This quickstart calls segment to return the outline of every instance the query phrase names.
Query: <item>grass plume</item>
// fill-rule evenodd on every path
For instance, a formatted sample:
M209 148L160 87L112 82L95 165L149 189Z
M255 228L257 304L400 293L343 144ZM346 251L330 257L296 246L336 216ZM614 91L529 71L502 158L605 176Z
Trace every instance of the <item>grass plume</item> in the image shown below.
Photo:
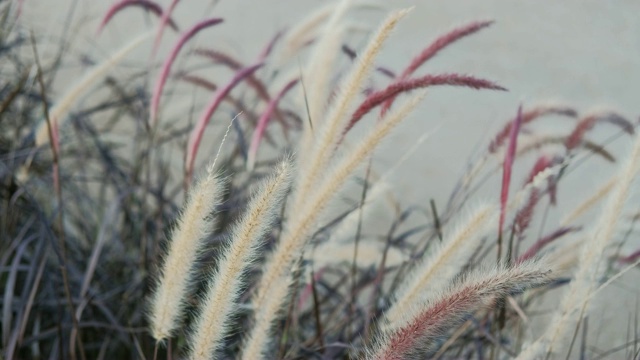
M159 342L171 337L176 328L181 325L181 319L184 314L185 301L193 281L193 266L203 248L208 237L214 229L213 213L221 200L224 186L222 179L209 171L206 176L195 184L191 189L178 223L176 227L171 234L166 256L163 262L151 303L150 316L151 331L154 338Z
M165 85L170 73L172 66L181 50L190 39L204 29L220 24L224 20L217 18L204 20L194 25L188 30L182 34L178 41L175 44L163 64L159 75L154 86L151 100L150 115L150 119L149 123L151 128L153 128L157 121L160 100Z
M437 338L446 331L461 323L465 316L483 307L488 307L499 298L518 294L527 289L543 285L550 281L549 269L543 263L529 262L510 268L498 268L490 270L484 270L469 274L444 291L438 294L432 299L420 304L420 310L406 325L383 334L367 352L367 358L382 360L398 360L410 358L412 354L419 350L431 347Z
M220 347L224 336L228 330L230 322L237 310L237 303L239 294L245 283L243 279L248 267L255 261L266 234L268 233L290 184L292 166L289 160L285 160L278 167L274 175L268 179L256 190L254 195L247 207L247 212L231 232L228 246L220 257L218 268L210 277L208 289L199 310L190 343L189 358L195 359L213 358Z
M386 136L396 126L409 115L423 97L417 95L396 111L391 113L378 124L362 141L356 148L335 167L310 200L309 205L304 207L302 212L291 216L279 243L265 264L263 274L259 282L252 304L258 316L254 316L255 323L250 332L246 347L250 356L245 358L250 359L255 355L265 354L269 342L272 324L277 318L286 301L286 292L290 285L290 272L294 265L294 261L299 257L311 234L315 229L320 214L344 182Z
M633 147L628 159L622 167L605 205L591 233L591 238L581 247L578 268L566 294L562 300L560 307L543 336L529 346L517 358L521 360L534 359L557 353L559 347L558 342L563 343L568 336L570 331L585 315L591 294L604 270L603 258L607 246L612 240L615 234L616 226L621 216L624 205L632 190L632 184L636 177L640 167L640 136L636 135Z

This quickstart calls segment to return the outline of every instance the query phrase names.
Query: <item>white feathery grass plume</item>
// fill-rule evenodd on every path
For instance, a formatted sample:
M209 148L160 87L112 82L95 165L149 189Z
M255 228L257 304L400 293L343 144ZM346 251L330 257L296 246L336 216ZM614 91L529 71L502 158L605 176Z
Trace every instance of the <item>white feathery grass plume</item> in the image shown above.
M287 298L287 292L290 282L290 272L294 266L294 262L300 255L310 236L315 229L319 217L336 192L353 172L372 152L377 146L402 120L406 118L424 97L422 90L418 95L414 96L395 110L386 115L362 141L331 171L302 212L298 213L292 213L279 244L267 261L255 295L252 304L255 311L254 318L255 322L246 341L248 352L251 356L264 353L268 347L273 322L278 319L279 312L286 302ZM245 356L246 359L258 359L258 357Z
M212 214L216 207L220 203L223 190L223 180L209 171L206 176L196 183L191 189L176 228L172 231L168 251L161 268L159 280L151 300L150 319L152 336L158 341L169 338L181 322L185 306L185 301L193 278L193 265L202 249L208 236L212 233L214 226Z
M331 72L334 67L336 60L340 52L346 30L341 23L342 20L352 4L352 0L342 0L332 9L332 13L324 27L315 46L309 58L310 59L302 77L305 86L299 89L305 100L309 112L307 121L303 121L304 128L302 141L300 143L299 153L306 154L313 143L313 136L312 127L314 122L318 123L321 118L327 104L329 97L329 83L332 78Z
M326 108L329 104L330 94L330 83L333 79L332 73L343 42L346 31L345 27L338 21L341 18L336 15L343 15L346 10L346 5L340 6L337 10L344 8L340 13L338 10L332 18L336 21L331 21L327 24L327 28L323 33L310 58L309 64L302 75L302 80L305 86L299 88L300 97L305 103L305 107L308 107L308 114L305 114L305 118L308 117L303 123L304 128L300 145L299 153L306 154L312 148L314 135L313 131L314 127L321 126ZM348 0L341 3L349 4Z
M475 271L468 274L428 300L415 305L416 311L412 311L412 316L407 323L400 327L387 330L379 335L373 345L367 348L365 352L365 358L380 360L397 360L411 358L422 350L427 350L431 348L438 337L464 320L465 316L483 308L491 306L499 298L520 293L530 288L543 285L550 280L550 272L544 262L535 261L523 263L511 268L500 267L492 269Z
M634 145L630 156L621 168L607 202L604 206L593 230L591 238L583 244L580 254L578 268L566 294L563 298L559 309L545 333L518 356L519 360L538 359L557 350L555 346L566 338L570 330L575 329L576 324L581 320L588 306L591 292L605 269L603 259L606 248L615 235L616 225L621 216L624 205L631 191L631 187L640 169L640 135L636 135Z
M443 289L447 287L450 282L461 270L471 256L481 245L480 241L487 233L499 213L498 207L484 204L477 207L466 220L459 223L454 231L441 242L428 256L424 257L414 268L396 292L392 307L386 312L385 317L390 327L400 326L411 320L415 314L409 313L407 309L425 301L436 295Z
M258 360L271 358L267 355L271 344L272 329L273 325L280 317L285 300L289 296L290 286L290 278L285 278L273 285L269 290L269 297L264 300L259 306L254 308L254 314L253 316L254 322L249 334L244 341L240 358L242 360Z
M241 220L235 225L231 233L230 241L220 258L218 268L212 275L207 291L196 318L194 329L191 337L189 354L188 359L201 359L214 358L228 329L230 320L237 311L237 301L244 284L244 275L249 266L255 261L260 247L263 243L263 239L270 229L273 222L279 214L280 206L288 190L291 179L291 162L287 159L281 163L273 176L265 181L255 192L248 206L248 210Z
M374 59L381 49L383 44L397 24L410 10L405 9L391 13L371 39L363 53L357 60L349 73L338 88L337 95L325 119L314 130L315 140L309 152L301 153L300 157L301 161L299 174L292 204L292 210L297 211L309 196L313 185L322 177L318 176L326 169L330 159L349 120L348 112L353 101L373 66Z
M105 61L89 70L79 82L66 92L62 99L50 110L50 118L53 126L59 126L62 121L66 119L66 116L70 109L80 97L86 93L90 86L102 78L129 53L149 38L152 32L148 32L134 39L118 51ZM43 120L35 131L35 143L37 147L48 144L49 138L47 123Z

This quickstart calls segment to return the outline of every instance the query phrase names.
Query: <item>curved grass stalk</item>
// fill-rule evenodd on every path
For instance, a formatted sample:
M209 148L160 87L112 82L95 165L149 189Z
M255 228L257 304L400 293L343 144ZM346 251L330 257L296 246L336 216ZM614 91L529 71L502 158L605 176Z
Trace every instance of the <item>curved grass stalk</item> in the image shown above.
M204 20L198 23L181 35L181 36L172 49L164 63L153 90L150 111L150 127L153 128L157 122L158 112L161 96L173 64L182 48L190 39L201 31L205 29L218 24L222 22L223 20L219 18L213 18L211 19Z
M290 81L274 98L272 98L269 102L265 110L259 119L253 134L248 152L247 163L247 169L251 171L254 167L258 149L265 132L268 123L277 107L280 100L298 83L298 79Z
M190 181L192 176L196 157L200 143L202 139L205 129L208 124L211 117L218 107L233 88L241 82L245 78L253 73L264 64L259 63L240 70L234 76L225 86L217 89L213 96L211 101L207 106L201 115L196 125L190 134L187 146L187 154L185 164L185 177L187 181Z
M104 28L111 20L114 16L122 10L128 7L133 6L138 6L143 8L153 13L157 16L162 16L164 19L164 14L161 6L154 2L150 0L123 0L117 3L116 3L110 7L101 22L97 31L97 34L100 34ZM172 19L168 18L162 21L169 24L175 31L178 31L178 28L175 22Z

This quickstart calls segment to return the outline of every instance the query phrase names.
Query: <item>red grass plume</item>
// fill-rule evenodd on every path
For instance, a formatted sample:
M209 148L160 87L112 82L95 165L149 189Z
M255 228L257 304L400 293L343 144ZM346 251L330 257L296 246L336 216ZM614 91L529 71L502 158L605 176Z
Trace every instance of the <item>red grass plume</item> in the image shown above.
M506 91L505 88L491 81L470 76L457 74L426 75L418 78L405 80L393 83L382 90L371 93L360 105L353 114L349 124L345 131L346 134L359 120L376 107L388 100L396 97L397 95L417 89L432 86L438 86L442 85L467 87L478 90L483 89L499 90Z
M581 144L586 133L594 127L596 123L603 122L610 123L616 125L629 134L634 134L634 124L620 115L612 112L608 112L603 114L594 114L583 117L578 123L572 132L567 138L565 144L565 146L569 152Z
M438 337L457 326L467 317L480 309L492 306L496 300L506 296L515 295L528 289L546 284L550 279L550 272L542 265L535 262L527 262L511 268L498 268L493 270L477 271L458 281L442 294L422 306L410 322L403 326L381 336L375 348L368 351L367 358L379 360L399 360L409 358L422 350L431 350Z
M155 86L154 87L151 101L150 118L150 124L152 128L157 121L157 114L161 95L173 64L183 46L194 36L201 31L205 29L218 24L222 22L223 20L219 18L213 18L211 19L204 20L196 24L182 35L173 48L164 63L162 69Z
M190 182L193 172L196 155L206 127L211 117L228 94L243 80L252 74L264 64L258 63L240 70L234 76L224 87L219 88L214 94L211 101L205 109L191 133L187 145L187 152L185 166L185 181Z
M517 139L523 121L522 106L519 106L517 115L512 125L510 130L508 150L507 150L503 164L503 173L501 189L500 202L501 209L500 210L499 226L498 231L498 256L500 259L501 251L501 246L502 234L509 192L513 164L515 159L515 155L517 147Z
M162 21L169 24L173 30L178 31L178 27L174 21L174 20L169 17L165 20L163 14L164 14L161 6L154 2L149 0L123 0L116 3L110 7L104 17L99 26L97 33L100 34L101 32L114 16L122 10L131 6L135 6L144 8L146 10L151 12L157 16L162 17Z
M524 111L522 115L522 125L527 124L539 118L549 115L558 115L570 117L577 117L577 111L571 107L563 106L554 106L556 105L546 106L542 105L534 107L530 110ZM514 121L510 120L496 136L489 146L489 152L492 153L496 152L501 147L502 147L508 138L511 130L511 127Z
M442 50L457 41L465 37L475 33L491 25L494 21L478 21L456 28L449 32L439 37L413 59L401 74L397 80L399 82L409 78L415 71L429 60L437 55ZM392 105L396 97L392 97L387 99L381 111L383 115Z

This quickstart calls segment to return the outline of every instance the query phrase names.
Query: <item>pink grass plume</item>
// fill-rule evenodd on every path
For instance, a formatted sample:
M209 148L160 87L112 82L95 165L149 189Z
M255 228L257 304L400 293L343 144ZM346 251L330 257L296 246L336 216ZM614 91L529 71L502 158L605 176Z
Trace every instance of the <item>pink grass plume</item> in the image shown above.
M522 105L520 105L518 109L518 113L512 125L509 137L509 143L503 164L503 173L500 200L500 205L501 207L500 212L498 234L498 254L500 257L501 251L501 244L503 227L505 219L507 205L513 164L517 147L517 139L523 119L522 112Z
M180 51L186 42L202 30L220 23L224 20L217 18L212 18L199 22L183 34L171 51L164 63L160 74L154 88L152 96L150 114L150 124L152 128L157 122L157 115L159 106L160 98L170 72L171 67Z
M438 38L433 42L417 56L413 59L407 68L403 72L400 77L402 79L406 79L411 75L421 66L429 60L436 56L440 51L457 41L467 36L475 33L493 24L495 21L477 21L457 28Z
M426 87L443 85L468 87L476 90L483 89L499 90L506 91L507 89L491 81L471 76L463 75L453 73L451 74L427 75L417 78L400 81L391 84L384 89L371 93L360 105L353 114L349 124L346 129L345 133L349 131L359 120L373 109L388 100L394 98L399 94Z
M630 264L635 262L639 260L637 259L640 259L640 249L634 252L629 255L625 256L619 258L619 261L622 263Z
M550 273L545 267L534 262L526 262L511 268L502 267L469 273L433 299L423 304L410 321L401 327L383 334L367 352L366 358L378 360L397 360L418 358L422 351L426 349L432 349L438 338L462 322L467 316L480 309L492 307L499 298L518 294L528 289L544 285L550 281Z
M587 115L580 120L572 132L567 138L565 144L566 149L569 151L573 150L581 144L586 133L592 129L598 122L607 122L618 126L628 134L634 134L634 126L631 122L620 115L612 112L607 112L605 113Z
M282 30L281 30L270 40L260 53L258 58L260 61L264 61L271 54L277 43L282 37L286 31Z
M126 8L132 6L136 6L144 8L144 9L153 13L159 17L163 15L163 11L161 6L154 2L150 0L123 0L116 3L109 8L98 28L97 34L100 34L104 28L117 13ZM167 21L170 26L176 31L178 31L178 28L176 24L172 19L168 18Z
M228 54L212 49L196 49L193 53L208 58L215 63L223 65L233 70L237 71L243 68L245 65L235 58ZM247 79L247 83L252 87L263 101L267 102L271 101L269 93L265 84L252 74ZM263 62L264 58L260 57L258 62Z
M196 155L206 127L208 124L211 117L216 110L230 91L244 79L252 74L258 69L263 66L263 63L258 63L240 70L233 77L226 85L217 89L213 96L211 101L207 106L202 114L193 130L191 132L187 146L187 154L185 164L185 169L186 181L190 181L192 176Z
M164 32L165 27L170 24L173 29L177 31L175 24L171 19L171 15L177 4L180 0L172 0L172 1L168 9L162 13L162 14L154 42L152 53L153 57L156 54Z
M265 110L259 119L252 138L248 152L247 165L248 170L253 170L255 164L258 148L264 135L266 128L280 100L297 84L299 80L295 79L286 84L282 90L273 98L269 102Z
M522 115L522 125L527 124L537 119L547 115L559 115L574 118L577 116L577 111L571 107L554 105L548 106L542 105L534 107L530 110L524 111ZM509 136L514 121L512 120L507 123L496 135L489 146L489 152L494 153L505 143Z
M530 225L535 207L541 198L541 190L535 187L531 192L527 202L518 212L515 217L514 223L515 225L514 230L517 238L521 239L524 232ZM524 185L526 186L534 181L535 177L547 169L562 162L562 158L552 158L546 155L541 155L534 165L527 178ZM556 179L551 176L548 180L548 186L547 191L550 193L551 203L555 205L555 194L556 188L555 183Z
M579 231L583 228L579 227L563 227L550 234L539 239L524 253L518 257L516 263L520 263L524 262L533 258L546 246L556 240L571 232Z
M479 21L477 22L473 22L467 25L456 28L449 32L439 37L413 59L397 79L398 82L405 80L411 76L418 68L434 57L442 50L453 43L467 36L475 33L491 25L495 21ZM386 113L392 105L396 97L392 97L386 100L381 110L381 114Z

